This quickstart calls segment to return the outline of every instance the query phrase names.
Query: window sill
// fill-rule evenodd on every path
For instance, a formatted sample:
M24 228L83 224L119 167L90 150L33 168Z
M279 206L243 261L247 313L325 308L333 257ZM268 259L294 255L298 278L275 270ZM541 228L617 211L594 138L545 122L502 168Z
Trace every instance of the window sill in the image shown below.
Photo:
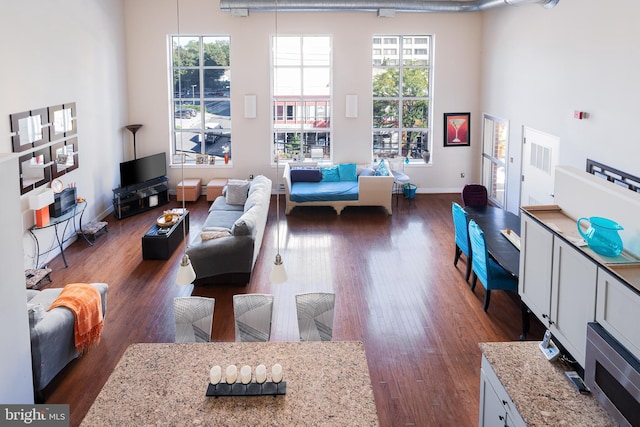
M189 163L179 164L179 163L168 165L172 169L180 169L183 167L186 169L215 169L217 168L228 169L233 167L232 161L227 164L221 163L222 164L217 163L212 165L213 164L199 164Z

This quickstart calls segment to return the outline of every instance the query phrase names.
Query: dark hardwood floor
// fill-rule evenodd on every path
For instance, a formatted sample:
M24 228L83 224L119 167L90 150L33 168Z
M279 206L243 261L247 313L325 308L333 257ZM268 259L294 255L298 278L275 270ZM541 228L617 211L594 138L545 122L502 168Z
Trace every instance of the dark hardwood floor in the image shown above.
M245 286L196 287L193 294L216 298L212 341L234 341L232 295L239 293L271 293L275 295L272 341L296 341L297 326L294 293L316 290L332 290L337 294L333 340L362 340L365 345L380 426L477 426L479 405L480 342L518 340L521 326L520 308L515 296L499 291L493 292L488 313L482 310L484 288L478 285L474 294L464 279L464 258L455 269L451 201L459 201L459 194L418 195L412 200L401 198L391 217L378 208L346 208L339 217L329 208L296 208L290 216L280 215L281 252L290 279L284 284L272 285L268 279L276 249L276 204L273 196L268 225L250 285ZM188 295L187 288L174 284L183 246L167 261L142 261L141 237L163 209L180 206L173 198L170 204L124 220L108 216L108 233L99 236L92 248L80 239L65 251L70 266L65 269L59 256L51 262L53 283L49 287L59 287L76 282L104 282L109 284L107 317L100 345L68 366L45 390L46 403L69 403L72 426L79 424L128 345L138 342L172 342L174 337L173 297ZM207 214L208 204L202 197L197 203L189 203L191 232L189 239L197 235ZM529 339L541 339L543 328L533 319Z

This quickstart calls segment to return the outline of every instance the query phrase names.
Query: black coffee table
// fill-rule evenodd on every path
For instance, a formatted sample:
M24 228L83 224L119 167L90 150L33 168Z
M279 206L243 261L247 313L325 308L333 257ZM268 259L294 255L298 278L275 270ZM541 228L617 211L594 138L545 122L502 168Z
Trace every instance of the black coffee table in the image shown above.
M155 224L148 230L142 238L142 251L144 260L157 259L165 260L170 258L173 253L180 244L183 239L183 225L185 236L189 231L189 213L187 210L185 215L181 215L176 223L169 227L161 227Z

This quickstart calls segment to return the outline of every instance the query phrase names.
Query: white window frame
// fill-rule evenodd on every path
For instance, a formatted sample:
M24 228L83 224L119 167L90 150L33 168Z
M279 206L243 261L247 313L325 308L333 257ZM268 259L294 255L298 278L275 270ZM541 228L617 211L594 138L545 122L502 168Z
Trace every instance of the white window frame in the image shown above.
M509 141L509 120L484 113L482 132L483 137L482 146L482 184L487 188L489 199L493 204L499 207L504 207L506 203L507 187L507 178L508 174L507 165ZM499 138L505 138L500 144L503 149L503 153L496 154L496 143Z
M372 114L372 157L375 159L379 157L400 157L414 164L425 164L425 160L422 156L425 146L430 154L432 150L433 106L432 100L433 82L433 51L434 39L433 35L416 35L399 34L395 35L373 35L371 41L372 63L372 70L381 69L397 69L399 73L399 84L397 96L381 97L372 96L372 112L376 101L398 102L398 119L397 126L375 128L375 118ZM402 92L402 78L405 68L422 68L428 71L428 92L426 96L412 97L404 96ZM426 127L414 128L404 127L402 106L404 101L413 101L411 100L427 101L428 111L426 122ZM415 54L417 47L428 49L427 65L406 64L404 59L406 52L411 51ZM382 60L374 57L376 50L381 50L382 57L396 38L400 42L392 50L397 50L397 60L393 59L384 64ZM414 147L420 146L420 151L403 140L407 132L422 132L422 138ZM381 141L385 132L391 135L389 143L392 149L397 143L397 153L384 148L385 142ZM376 150L376 145L381 145L380 149ZM429 154L428 163L432 162ZM423 140L426 133L426 141Z
M271 111L271 147L270 152L272 164L275 164L275 153L279 153L280 161L293 161L295 153L288 151L285 147L290 143L286 140L290 134L311 135L315 134L315 147L322 146L324 156L321 160L331 162L333 157L333 36L329 34L273 34L271 38ZM276 48L275 41L276 37L295 37L301 39L301 58L304 58L304 49L303 42L305 38L324 37L329 39L329 65L280 65L281 68L299 68L304 76L304 71L314 68L329 68L329 94L327 98L321 97L305 97L302 90L305 83L303 77L300 78L301 86L300 95L289 97L275 95L275 52ZM324 118L325 127L305 127L306 120L312 116L308 113L315 107L315 111L324 111L323 116L312 115L316 118ZM307 160L320 160L311 156L311 148L308 141L301 141L300 154ZM325 134L323 143L320 142L319 134ZM276 122L280 119L281 123L278 127ZM280 137L284 132L284 138Z
M171 140L171 165L180 165L182 161L187 165L196 165L200 167L211 167L232 164L231 148L232 124L231 108L232 90L229 79L228 96L221 95L215 96L205 93L203 86L205 79L205 71L214 69L223 70L225 75L230 78L231 74L231 36L224 34L211 35L183 34L170 34L168 39L169 51L168 56L169 100L170 108L169 117ZM174 43L176 38L185 39L197 38L199 45L199 64L195 66L176 66L173 59ZM204 42L205 38L226 38L229 45L229 63L225 65L204 65ZM198 70L199 84L196 90L198 96L182 96L182 93L191 89L181 85L177 97L174 85L174 73L175 69ZM211 102L229 103L229 118L207 123L208 118L203 105ZM176 104L184 105L187 101L195 101L199 109L194 117L199 117L199 127L183 128L183 119L190 119L183 116L184 107L177 108L182 112L177 113ZM207 155L206 151L208 140L213 134L213 138L222 137L229 142L223 145L228 148L229 157L227 163L223 154L213 156ZM186 140L199 139L200 152L191 151L184 146L184 135L192 135Z

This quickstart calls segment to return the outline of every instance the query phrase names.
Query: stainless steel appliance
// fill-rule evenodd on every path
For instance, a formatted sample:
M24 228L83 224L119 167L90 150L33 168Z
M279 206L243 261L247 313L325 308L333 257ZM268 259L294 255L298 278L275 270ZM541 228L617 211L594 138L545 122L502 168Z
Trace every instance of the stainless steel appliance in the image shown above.
M640 426L640 362L615 339L598 323L588 323L585 371L585 382L597 399L621 426Z

